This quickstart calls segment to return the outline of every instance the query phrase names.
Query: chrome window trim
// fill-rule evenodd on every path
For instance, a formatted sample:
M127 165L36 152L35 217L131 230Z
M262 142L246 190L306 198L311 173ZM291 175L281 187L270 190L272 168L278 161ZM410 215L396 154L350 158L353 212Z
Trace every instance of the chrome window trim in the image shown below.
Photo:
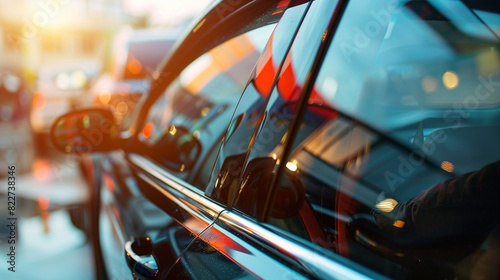
M174 193L173 191L163 187L156 183L151 178L144 174L139 174L138 176L152 187L159 191L163 196L167 197L170 201L174 203L180 208L188 213L193 217L195 217L199 220L204 222L204 225L200 227L193 224L189 227L192 231L194 228L198 228L192 232L197 234L203 231L205 227L213 223L214 220L200 212L197 207L189 203L184 199L179 197L179 195ZM181 223L183 222L179 221Z
M207 215L215 220L217 219L216 223L244 235L249 238L269 246L292 259L306 270L311 271L313 275L326 279L388 279L384 277L374 273L359 265L331 253L329 257L321 253L323 250L305 246L285 237L281 236L257 223L238 214L229 210L225 210L222 206L211 201L206 197L199 190L174 176L155 163L137 154L129 154L128 158L130 162L165 184L165 186L160 186L157 184L151 184L159 191L191 214L206 221ZM178 199L172 190L179 192L189 199ZM243 267L246 267L244 262L239 264ZM360 272L358 271L364 271L366 275Z
M125 230L123 224L119 221L114 212L112 208L113 206L108 203L106 203L106 204L102 206L102 213L107 217L112 230L114 234L118 239L119 240L119 244L124 244L127 240L126 236L125 235ZM100 223L99 226L101 226Z
M315 276L324 279L389 279L364 267L318 246L316 247L304 245L276 233L260 224L255 222L229 210L226 210L219 215L216 224L223 224L224 227L228 227L249 238L269 246L279 251L279 252L292 259L306 270L311 272Z
M165 170L161 167L150 160L136 154L129 154L128 158L130 162L164 184L166 186L160 186L156 184L151 185L166 196L175 203L187 211L192 215L206 221L208 217L212 223L224 209L222 206L209 200L199 189L181 180ZM168 187L180 193L188 199L179 199Z
M130 192L134 197L142 195L137 185L130 182L128 178L126 178L125 181L127 187ZM122 161L127 158L127 153L123 150L118 150L114 153L111 153L109 157L115 159L113 160Z
M309 279L306 275L290 268L287 262L282 262L279 258L275 258L250 243L241 240L238 232L232 229L223 224L216 221L212 226L200 234L199 238L217 250L222 254L254 276L260 279L288 279L295 280L304 279Z

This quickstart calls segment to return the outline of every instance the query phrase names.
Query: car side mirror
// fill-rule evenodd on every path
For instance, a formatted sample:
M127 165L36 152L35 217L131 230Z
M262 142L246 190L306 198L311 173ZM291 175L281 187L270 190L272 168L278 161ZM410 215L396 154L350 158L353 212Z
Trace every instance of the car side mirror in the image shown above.
M59 117L53 124L51 128L51 140L56 148L66 153L75 153L94 152L111 150L117 147L119 131L118 126L115 124L114 117L111 111L100 108L90 108L71 112Z

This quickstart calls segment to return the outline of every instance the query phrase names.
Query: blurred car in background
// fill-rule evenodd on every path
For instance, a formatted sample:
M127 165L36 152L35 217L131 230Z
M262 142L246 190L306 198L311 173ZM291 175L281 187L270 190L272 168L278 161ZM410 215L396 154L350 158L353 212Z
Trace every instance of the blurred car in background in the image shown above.
M218 0L200 16L162 65L129 130L119 133L112 111L96 108L72 112L55 121L52 132L53 142L60 150L77 154L94 151L92 234L95 246L98 273L103 266L109 279L499 279L500 211L498 184L500 177L500 71L498 6L486 1L412 1L248 0L244 1Z
M31 105L31 96L26 88L23 80L19 72L3 68L0 71L0 166L5 169L0 173L0 178L6 178L9 174L10 167L14 166L14 176L31 171L35 153L34 146L33 136L29 120L29 113ZM10 230L7 226L8 211L0 211L0 246L7 244ZM8 209L12 205L12 201L7 198L8 190L7 185L0 192L0 209Z
M97 106L108 105L114 111L117 122L124 128L128 126L133 110L143 95L147 93L152 79L157 75L156 68L171 49L178 37L179 33L179 29L169 28L149 28L132 30L124 27L118 34L115 39L110 70L100 75L90 90L93 104Z
M51 124L55 119L58 116L72 110L84 107L87 99L89 85L99 72L101 67L101 63L95 60L84 60L64 63L53 64L42 66L39 70L34 88L33 105L30 116L31 124L37 140L37 145L44 142L48 134Z
M5 166L14 165L19 173L30 171L34 156L34 149L33 136L30 124L29 117L31 102L31 96L26 88L22 78L18 72L4 69L0 69L0 160L1 166ZM2 173L0 177L6 176L8 174Z

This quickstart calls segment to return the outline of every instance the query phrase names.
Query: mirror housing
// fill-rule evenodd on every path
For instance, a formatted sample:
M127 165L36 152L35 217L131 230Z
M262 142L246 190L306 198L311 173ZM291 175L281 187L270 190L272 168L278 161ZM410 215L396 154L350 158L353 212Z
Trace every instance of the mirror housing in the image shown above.
M66 153L82 153L104 151L108 151L119 147L116 143L120 143L118 126L115 123L114 117L111 111L101 108L89 108L68 113L58 118L53 124L50 132L51 140L55 147L59 150Z

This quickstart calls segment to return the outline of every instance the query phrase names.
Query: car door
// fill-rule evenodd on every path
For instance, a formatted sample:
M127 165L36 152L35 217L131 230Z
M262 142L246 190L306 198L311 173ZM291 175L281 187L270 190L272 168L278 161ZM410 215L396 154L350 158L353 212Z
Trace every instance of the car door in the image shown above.
M100 228L100 240L104 262L109 277L113 279L131 278L133 274L144 279L162 279L187 246L214 221L218 214L223 210L223 206L205 195L203 190L207 183L219 145L241 93L276 23L281 16L281 11L286 5L278 1L252 1L236 4L223 1L201 18L196 27L187 35L164 65L161 72L153 73L153 81L148 98L143 101L136 123L128 133L132 133L127 149L106 154L100 162L102 173Z
M217 200L230 205L200 237L244 267L249 267L262 278L273 278L272 272L295 272L294 277L333 279L458 279L495 278L498 274L497 258L499 234L497 181L499 172L498 95L488 94L485 77L498 82L498 36L480 19L471 16L483 9L493 12L493 8L467 6L462 3L451 5L438 1L432 3L417 1L359 1L340 4L341 17L315 34L313 29L305 29L319 41L314 59L307 61L308 52L293 52L303 45L313 49L315 41L301 34L307 15L284 62L308 73L291 75L284 66L273 91L253 116L252 107L234 116L214 168L207 193ZM309 9L310 14L315 4L322 8L316 11L334 13L317 0ZM455 16L458 10L471 21L464 22ZM288 77L294 77L291 83L279 84ZM273 264L277 259L288 268ZM470 23L482 28L468 29ZM489 60L480 59L487 52ZM251 261L250 255L260 257ZM301 95L293 99L295 91Z
M230 268L244 269L260 279L303 279L337 277L364 277L354 269L356 264L343 261L344 267L304 246L299 242L293 242L266 226L260 224L273 194L269 184L273 181L277 161L281 159L284 153L283 149L273 149L281 143L286 143L287 133L295 116L299 115L301 104L307 103L308 99L303 100L303 91L307 91L307 78L314 69L316 61L326 46L326 34L332 31L335 24L335 12L342 9L330 1L304 1L299 5L292 5L287 9L269 41L265 52L260 59L236 109L220 150L205 194L228 207L218 216L217 221L199 235L183 254L171 271L176 277L195 279L202 273L212 270L221 271L212 278L226 278L226 271L238 271ZM280 207L274 207L276 216L281 218L292 217L303 201L298 184L279 189L276 196L281 197L284 202ZM200 247L210 248L211 253L200 253ZM333 273L327 267L339 268ZM209 262L214 259L227 261ZM227 274L228 279L234 276ZM291 46L285 42L292 42Z
M286 267L278 261L238 240L237 236L219 227L212 226L201 233L183 253L181 257L169 273L168 277L175 279L243 279L258 278L275 279L288 275L293 278L299 275L292 271L287 272ZM282 66L284 58L311 3L307 1L291 1L287 6L281 3L281 8L285 8L282 16L271 36L251 75L243 94L240 99L236 111L231 112L233 119L224 137L217 139L218 143L222 140L226 141L235 125L243 120L238 114L248 113L253 118L259 118L260 114L259 110L250 111L249 106L255 103L263 104L277 74ZM227 200L223 199L224 193L219 196L209 195L212 189L209 181L212 168L204 175L203 188L206 197L224 207L231 207ZM247 260L242 262L241 256L246 256ZM237 146L247 144L238 141ZM218 153L214 153L213 163ZM215 152L219 152L219 144ZM266 263L266 267L262 267L262 263ZM223 148L218 155L224 152Z

